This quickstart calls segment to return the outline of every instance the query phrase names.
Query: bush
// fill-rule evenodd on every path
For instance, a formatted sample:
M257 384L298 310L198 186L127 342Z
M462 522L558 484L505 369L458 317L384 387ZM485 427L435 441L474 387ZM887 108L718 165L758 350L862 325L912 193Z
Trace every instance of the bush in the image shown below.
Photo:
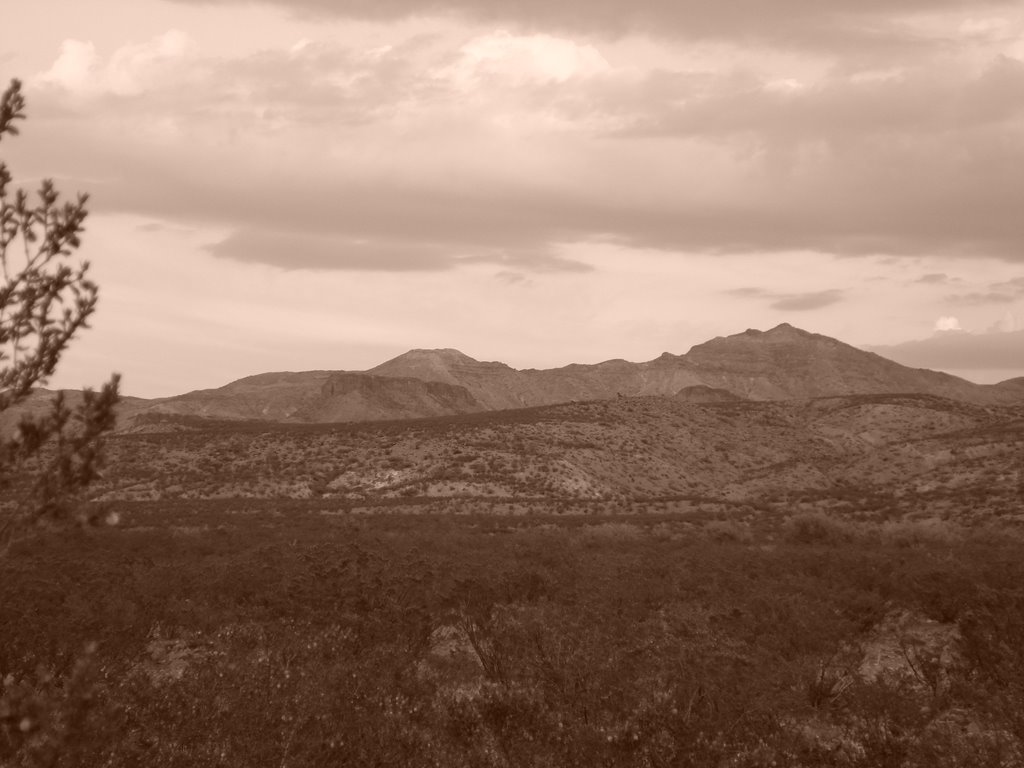
M834 518L823 513L815 512L811 513L802 513L788 518L784 524L783 532L785 540L791 543L809 545L817 544L834 546L852 541L857 537L858 531L854 525Z
M930 545L949 545L963 540L964 532L961 527L953 523L936 519L917 521L908 520L890 521L882 524L879 530L882 543L903 548Z
M753 538L750 526L733 520L713 520L706 523L703 527L704 534L713 541L722 542L749 543Z

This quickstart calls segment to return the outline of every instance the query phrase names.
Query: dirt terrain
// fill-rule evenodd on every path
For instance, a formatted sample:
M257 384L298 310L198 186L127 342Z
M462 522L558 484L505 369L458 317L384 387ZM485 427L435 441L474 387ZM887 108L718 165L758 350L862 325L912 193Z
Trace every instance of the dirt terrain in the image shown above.
M455 505L466 499L486 500L495 505L550 505L560 509L595 510L687 509L700 504L725 504L753 515L754 508L832 511L856 518L914 517L1023 519L1020 505L1024 448L1024 408L973 405L924 395L861 395L781 402L736 401L701 405L666 397L625 398L450 417L355 424L286 425L261 422L214 422L188 417L154 416L109 440L109 465L94 497L102 501L239 498L313 500L345 507L370 502Z

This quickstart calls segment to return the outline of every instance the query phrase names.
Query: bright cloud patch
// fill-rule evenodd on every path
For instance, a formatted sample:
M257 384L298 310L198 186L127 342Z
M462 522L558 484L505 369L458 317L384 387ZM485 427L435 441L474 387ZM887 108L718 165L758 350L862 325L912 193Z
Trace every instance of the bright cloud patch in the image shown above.
M95 74L94 69L97 62L97 54L94 45L90 42L69 39L63 42L58 57L49 71L40 76L41 81L55 84L71 91L80 91L95 87Z
M935 324L935 331L958 331L962 330L960 323L957 317L951 316L945 316L938 318Z
M542 34L525 36L513 35L505 30L476 37L462 47L460 59L451 71L455 80L464 86L478 82L482 78L497 78L513 83L521 84L529 82L564 82L573 78L590 76L607 72L610 68L608 63L596 48L564 38Z
M169 77L173 77L182 60L198 55L198 47L192 39L181 31L173 29L145 43L125 45L119 48L103 63L92 41L65 40L61 47L60 53L50 70L39 76L37 81L58 86L76 94L95 95L110 93L123 96L134 95L164 84Z

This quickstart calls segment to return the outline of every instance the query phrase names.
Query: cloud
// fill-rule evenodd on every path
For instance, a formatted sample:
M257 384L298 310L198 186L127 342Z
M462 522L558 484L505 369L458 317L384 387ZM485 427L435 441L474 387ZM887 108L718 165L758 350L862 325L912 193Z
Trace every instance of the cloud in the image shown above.
M790 311L807 311L822 308L840 302L843 298L844 291L835 289L801 294L797 294L785 296L773 302L771 306L776 309Z
M117 49L105 62L100 59L93 42L68 39L62 43L59 55L50 69L34 78L36 83L54 85L74 93L93 95L108 93L124 96L137 94L154 87L167 79L181 63L197 54L198 46L189 36L178 30L173 29L143 44L128 44Z
M381 238L355 239L337 235L255 229L245 229L233 233L223 240L207 246L206 250L214 256L243 262L264 264L288 269L380 271L387 272L416 272L450 270L462 265L477 263L491 264L535 271L558 271L581 272L589 271L590 267L581 262L551 254L468 248L465 252L460 252L451 244ZM500 274L518 274L503 270Z
M953 316L943 316L938 319L935 324L935 330L940 332L951 331L958 331L962 330L959 320Z
M990 285L987 290L966 293L954 294L946 297L947 301L968 305L984 305L1013 303L1024 296L1024 278L1015 278L1005 281L997 282Z
M459 58L449 69L440 71L438 75L451 78L464 87L470 86L482 79L499 78L519 84L531 81L563 83L573 78L592 76L608 72L610 65L596 48L590 45L577 43L569 39L543 34L522 36L501 30L496 32L475 37L461 47Z
M991 291L989 292L976 292L957 294L953 294L946 297L946 301L959 304L966 305L983 306L995 304L1005 304L1012 303L1016 300L1015 296L1004 293Z
M777 81L738 71L727 77L698 79L660 76L645 86L655 108L629 131L637 134L684 136L754 134L779 141L808 142L824 140L834 145L872 137L896 137L907 132L932 136L950 129L962 130L984 125L997 126L1018 120L1024 112L1024 62L993 51L982 66L951 55L905 61L901 67L881 73L858 66L834 71L805 84L791 80L782 88Z
M815 249L840 254L947 255L963 257L990 255L1012 261L1024 260L1024 222L1017 212L1017 201L1024 198L1024 177L1014 169L1024 166L1024 62L998 55L979 70L958 59L930 61L883 79L861 79L856 72L836 72L804 88L772 89L769 82L752 75L703 79L661 76L647 84L650 110L616 114L626 125L618 135L734 146L736 153L745 153L746 189L759 197L741 229L764 246Z
M949 276L944 273L928 273L915 280L914 283L929 284L943 284L949 282L950 280Z
M548 0L440 0L426 4L420 0L376 0L370 3L359 0L267 0L273 4L297 14L319 17L352 18L382 21L425 16L457 18L489 25L509 25L525 31L563 31L614 37L636 34L688 39L730 40L826 50L855 46L884 50L897 45L922 44L927 41L926 33L905 22L903 18L976 8L978 15L991 21L963 30L963 34L986 36L999 24L999 10L1013 11L1015 0L895 0L886 3L846 0L824 3L819 0L776 0L768 14L759 0L726 0L715 3L681 3L674 0L612 0L596 3L579 0L553 3ZM245 0L175 0L182 3L210 5L241 4Z
M993 290L1007 291L1019 297L1024 297L1024 277L1019 277L996 283L991 286Z
M291 269L340 269L386 271L430 271L448 269L454 265L441 249L421 245L359 241L306 234L245 230L232 234L224 240L208 246L207 250L215 256L243 262L268 264Z
M33 94L33 139L18 143L19 160L30 174L72 176L93 193L97 212L130 212L155 219L212 225L232 234L213 251L220 256L296 268L442 269L483 262L536 271L584 268L559 256L565 244L606 244L676 253L738 254L807 251L849 256L880 255L1024 260L1024 225L1017 204L1024 194L1024 62L1003 56L970 63L955 53L911 61L887 75L872 74L854 60L802 80L750 69L616 68L598 45L545 32L464 34L456 40L419 35L374 48L314 42L237 57L204 56L184 35L171 31L146 43L122 47L106 57L85 42L62 51ZM826 292L809 296L776 296L781 309L815 308L839 301L841 295ZM311 237L304 247L271 247L256 240L263 231L298 242ZM818 19L818 5L788 0L783 10Z
M1010 311L1006 311L1000 319L988 329L988 333L1011 332L1024 329L1019 318Z
M729 295L747 298L761 298L770 300L770 308L786 311L808 311L825 307L841 302L844 298L845 291L837 289L831 289L801 293L780 293L753 287L744 287L725 291Z
M52 83L72 91L82 90L90 86L97 61L95 46L90 42L68 39L61 44L60 53L51 68L39 78L40 81Z
M961 331L957 327L923 340L906 342L898 345L871 347L867 349L895 361L912 367L945 370L985 370L1016 371L1024 369L1024 331L985 333L969 333Z
M529 285L531 281L522 273L508 270L504 270L495 274L495 279L508 285Z

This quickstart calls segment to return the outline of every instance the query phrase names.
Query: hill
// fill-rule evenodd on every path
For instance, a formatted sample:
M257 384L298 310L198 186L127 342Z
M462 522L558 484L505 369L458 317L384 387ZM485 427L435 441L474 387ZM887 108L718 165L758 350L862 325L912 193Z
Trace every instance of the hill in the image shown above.
M280 763L281 744L297 733L297 765L411 765L491 765L482 750L460 760L469 745L513 744L506 765L910 766L1019 765L1020 630L1024 623L1020 456L1024 454L1024 408L981 406L926 395L854 395L800 400L692 404L675 397L622 398L425 419L328 425L206 420L194 416L148 415L150 432L114 434L106 473L95 490L111 527L48 533L23 541L0 561L0 616L7 664L20 664L15 692L27 691L43 659L71 659L87 641L97 646L96 724L102 728L84 765L136 765L143 750L152 765L212 765L242 753L241 766Z
M682 401L692 403L714 403L733 402L745 399L727 390L710 387L706 385L693 385L695 386L685 387L675 394L675 398Z
M120 406L120 429L130 429L153 422L148 417L158 415L189 416L210 419L228 419L304 423L410 418L436 415L469 413L485 409L463 387L434 381L377 376L355 372L312 371L267 373L247 377L216 389L200 390L173 397L155 400L131 399Z
M188 412L218 418L254 418L290 421L365 420L453 414L635 396L670 395L696 387L720 390L751 400L773 400L859 394L909 393L941 396L984 405L1024 401L1024 388L1010 385L983 386L943 373L907 367L823 335L810 333L784 323L768 331L748 330L740 334L712 339L679 356L667 352L652 361L635 363L617 359L591 365L573 364L548 370L517 370L501 362L481 362L454 349L412 350L360 374L348 372L347 377L366 376L360 391L377 393L361 409L358 398L351 398L345 408L328 405L321 388L331 373L271 374L245 379L210 393L193 393L182 398L191 405L183 411L180 397L158 402L147 410L168 413ZM411 400L389 395L383 379L414 380L463 389L466 394L420 395ZM223 397L240 399L240 405L226 404ZM296 385L287 391L277 376Z
M720 337L693 348L681 358L697 370L704 383L756 400L771 400L855 394L907 393L926 394L959 399L968 402L996 402L1000 396L990 389L944 373L906 367L873 353L863 351L830 337L805 331L784 323L766 332L751 330L724 338Z
M344 507L400 503L458 505L467 499L505 505L532 504L622 509L662 502L691 510L695 504L834 510L868 516L917 516L1021 517L1019 456L1024 454L1024 408L979 406L925 395L856 395L781 402L738 401L701 405L670 397L624 398L428 419L325 425L213 422L187 417L152 417L147 431L116 436L110 442L111 467L97 497L109 501L306 499Z
M651 361L635 363L617 359L590 365L572 364L560 368L518 370L500 362L480 362L454 349L412 350L365 372L325 371L265 373L244 378L221 387L155 400L130 399L121 406L121 429L133 429L147 422L143 418L157 414L296 423L397 419L449 415L625 397L682 395L683 399L699 402L729 397L709 394L713 389L745 400L768 401L834 396L900 393L938 396L980 405L1024 403L1024 384L1013 380L997 385L978 385L948 374L907 367L828 337L782 324L768 331L751 330L699 344L684 354L665 353Z
M681 355L665 353L655 360L641 363L613 360L593 365L574 364L555 369L518 371L500 363L482 363L454 350L414 350L369 371L383 376L412 376L464 386L485 408L494 409L552 404L577 400L607 399L618 396L671 395L683 389L700 386L724 390L751 400L779 400L836 395L904 392L935 395L982 403L1010 400L1013 394L977 385L944 373L908 368L826 336L810 333L784 323L766 332L754 330L706 342Z

